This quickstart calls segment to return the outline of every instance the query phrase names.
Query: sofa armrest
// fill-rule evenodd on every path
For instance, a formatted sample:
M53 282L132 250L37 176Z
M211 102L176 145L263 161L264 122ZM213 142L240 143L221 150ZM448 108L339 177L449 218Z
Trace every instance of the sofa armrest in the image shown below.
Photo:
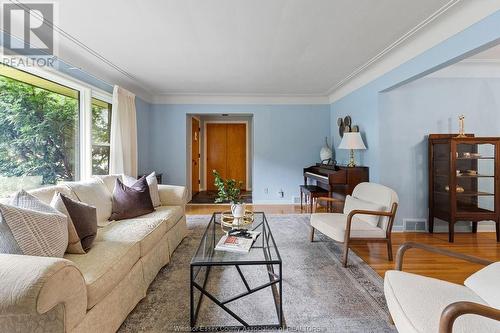
M18 255L0 254L0 280L2 285L0 289L0 327L12 325L8 318L17 315L24 316L42 315L60 304L64 305L64 323L65 331L71 330L83 319L86 313L87 301L86 285L83 276L76 266L69 260L58 258Z
M187 202L188 194L187 188L185 186L165 185L158 185L159 194L162 205L170 205L185 206Z

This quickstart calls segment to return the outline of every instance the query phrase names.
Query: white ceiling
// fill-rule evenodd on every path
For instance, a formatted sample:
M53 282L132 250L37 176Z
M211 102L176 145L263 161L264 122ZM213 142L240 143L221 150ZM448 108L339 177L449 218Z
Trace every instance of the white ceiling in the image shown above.
M59 56L64 60L108 82L117 83L146 96L173 94L260 95L266 96L291 95L327 95L330 89L360 66L368 61L450 1L446 0L213 0L84 0L58 0L58 26L63 31L59 41ZM87 47L109 63L91 54L81 46ZM71 41L68 36L76 38L78 43Z

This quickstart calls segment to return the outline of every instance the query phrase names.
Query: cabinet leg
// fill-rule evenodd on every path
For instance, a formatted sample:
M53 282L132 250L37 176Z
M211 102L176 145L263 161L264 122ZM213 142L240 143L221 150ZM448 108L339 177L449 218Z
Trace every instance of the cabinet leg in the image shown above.
M472 222L472 233L477 233L477 228L478 222Z
M454 242L454 222L450 222L449 225L449 242L452 243Z
M500 220L497 220L496 223L496 238L497 242L500 242Z

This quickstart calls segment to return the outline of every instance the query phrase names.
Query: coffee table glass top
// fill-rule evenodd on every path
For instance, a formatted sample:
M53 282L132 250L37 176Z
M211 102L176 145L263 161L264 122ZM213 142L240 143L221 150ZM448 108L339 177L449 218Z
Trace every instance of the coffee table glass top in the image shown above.
M225 233L221 225L221 213L214 213L203 235L198 248L191 261L191 265L198 265L202 266L207 265L242 264L276 264L281 263L281 259L265 215L263 212L254 212L254 223L250 225L246 229L260 232L260 234L254 242L251 249L248 253L239 253L215 250L214 248Z

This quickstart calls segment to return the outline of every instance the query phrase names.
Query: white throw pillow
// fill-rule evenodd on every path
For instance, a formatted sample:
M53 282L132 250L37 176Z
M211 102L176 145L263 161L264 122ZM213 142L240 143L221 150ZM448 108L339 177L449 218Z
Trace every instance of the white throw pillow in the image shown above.
M123 181L122 175L121 174L118 174L114 175L94 175L93 178L99 179L103 181L106 186L108 190L111 194L113 193L116 182L116 179L121 179L119 180Z
M65 183L73 192L79 201L95 207L97 212L97 221L99 228L109 224L108 218L111 216L112 208L112 195L102 180L95 177L94 179L86 181L71 182Z
M154 207L157 207L161 205L161 203L159 195L158 184L155 172L153 172L147 176L146 177L150 193L150 196ZM137 179L133 177L125 175L123 175L123 181L125 185L130 187L136 183Z
M344 209L344 214L348 215L352 210L361 210L380 211L384 211L386 210L384 206L374 203L359 199L349 195L346 197ZM368 223L373 226L378 226L379 221L380 217L375 215L359 214L354 215L354 220L360 220Z

